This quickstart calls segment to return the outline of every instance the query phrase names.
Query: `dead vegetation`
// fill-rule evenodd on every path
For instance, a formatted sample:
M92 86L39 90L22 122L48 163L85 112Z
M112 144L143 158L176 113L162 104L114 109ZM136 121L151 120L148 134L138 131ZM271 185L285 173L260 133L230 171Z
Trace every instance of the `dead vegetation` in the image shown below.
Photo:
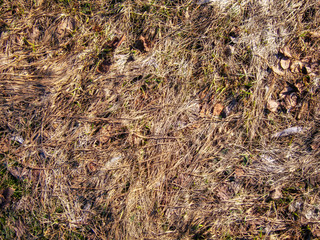
M320 239L319 170L319 114L320 8L319 1L274 1L270 0L250 1L75 1L71 0L41 1L13 1L5 0L0 2L0 147L0 237L7 239L286 239Z

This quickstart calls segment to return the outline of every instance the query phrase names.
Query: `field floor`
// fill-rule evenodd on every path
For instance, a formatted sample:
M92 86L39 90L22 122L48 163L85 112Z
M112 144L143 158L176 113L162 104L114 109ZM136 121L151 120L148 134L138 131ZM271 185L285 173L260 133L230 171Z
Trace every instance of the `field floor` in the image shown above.
M0 0L0 239L173 239L320 239L320 1L312 0L210 0L89 0Z

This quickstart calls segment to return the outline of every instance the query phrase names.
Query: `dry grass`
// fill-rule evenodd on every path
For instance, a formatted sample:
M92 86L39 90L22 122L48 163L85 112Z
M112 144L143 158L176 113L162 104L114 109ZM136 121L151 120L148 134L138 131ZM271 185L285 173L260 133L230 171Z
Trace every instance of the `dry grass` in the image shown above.
M194 1L84 1L62 0L13 1L5 0L0 2L0 62L0 159L1 181L0 238L7 239L311 239L320 238L319 171L319 104L319 62L320 38L315 35L320 27L320 1L304 0L225 1L199 5ZM306 65L295 70L280 70L278 60L285 57L278 51L286 46L291 50L290 62L310 60ZM280 138L271 138L275 132L294 126L304 127L301 133ZM269 100L276 100L279 105L275 111L268 111ZM7 196L3 189L14 188L14 196ZM121 44L115 39L123 36L125 40Z

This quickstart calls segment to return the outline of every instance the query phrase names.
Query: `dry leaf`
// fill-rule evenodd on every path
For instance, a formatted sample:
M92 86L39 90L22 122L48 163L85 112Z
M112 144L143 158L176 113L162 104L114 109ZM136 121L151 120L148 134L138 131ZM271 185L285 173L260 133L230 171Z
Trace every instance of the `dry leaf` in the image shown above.
M142 52L146 52L150 51L151 46L151 42L149 40L142 36L141 35L137 41L136 40L135 47L138 49Z
M243 169L241 168L237 168L236 167L235 172L236 177L241 177L245 176L245 173Z
M215 105L213 109L213 115L215 116L217 116L221 115L222 111L223 111L224 107L222 104L218 103L216 104Z
M273 192L272 190L271 197L271 198L275 200L278 199L282 198L283 195L282 194L281 189L277 187Z
M276 112L279 105L275 100L269 100L267 103L267 109L272 112Z
M279 50L279 52L285 56L285 57L292 58L292 56L290 50L288 46L285 46L285 47Z
M95 172L97 169L97 164L94 163L94 162L90 162L87 164L87 168L89 172Z
M301 117L306 115L308 110L308 102L305 101L303 102L298 115L297 118L300 119L301 119Z
M10 144L8 139L6 138L1 138L0 141L0 150L1 148L0 152L4 152L2 153L9 151L9 146Z
M13 195L14 191L14 189L9 187L8 188L2 189L0 191L0 207L6 207L10 204L11 200L11 196Z
M311 145L310 145L313 150L319 149L320 147L320 132L318 132L314 138Z
M280 65L282 69L287 70L290 66L290 59L286 57L284 59L283 57L280 61Z
M304 89L305 86L303 82L300 81L300 82L295 83L295 87L298 89L299 93L302 93Z
M272 71L276 74L282 76L285 74L284 72L277 67L273 66L271 66Z
M227 184L222 184L218 190L217 195L220 199L221 200L229 200L232 196L234 194L233 190L230 187L229 188Z
M103 48L106 49L110 50L112 52L123 43L126 38L126 36L124 35L119 39L118 37L114 37L112 40L106 41L108 42L104 44Z
M102 31L102 27L97 24L95 24L92 28L93 31L96 32L101 32Z
M303 63L299 61L296 61L292 62L292 63L290 67L291 72L293 73L297 73L301 72L303 65Z
M76 23L74 19L72 18L66 18L62 20L58 26L56 32L57 36L59 39L59 40L63 38L75 29Z
M99 132L98 137L99 142L102 144L107 143L109 140L111 136L110 133L112 128L109 124L108 126L102 127Z
M287 86L280 92L279 96L282 100L283 99L287 96L294 92L294 89L289 86Z
M206 105L205 105L203 106L202 106L200 111L199 114L201 118L204 118L206 115L206 110L207 112Z
M296 107L298 98L296 94L297 93L292 93L289 95L285 96L284 100L284 104L283 105L288 111L288 112L293 110Z
M291 135L302 132L305 129L301 127L290 127L292 128L288 128L282 131L280 131L272 135L272 138L276 138L283 137Z
M224 52L227 57L229 57L234 54L235 50L235 47L230 45L229 45L226 47Z
M7 168L11 175L20 180L23 180L27 178L30 172L30 170L28 169L17 166L12 167L8 166Z
M310 37L317 38L319 38L320 36L320 32L310 32L309 35L310 33Z
M112 65L111 59L106 59L102 61L99 65L97 69L97 72L102 73L106 73L110 70L110 66Z

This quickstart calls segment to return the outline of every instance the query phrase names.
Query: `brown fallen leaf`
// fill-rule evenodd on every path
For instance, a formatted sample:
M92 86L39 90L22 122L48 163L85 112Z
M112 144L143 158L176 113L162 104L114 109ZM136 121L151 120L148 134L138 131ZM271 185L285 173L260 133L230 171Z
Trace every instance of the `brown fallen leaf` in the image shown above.
M305 65L306 64L310 64L312 61L312 56L307 56L303 58L302 57L301 62Z
M311 145L310 145L313 150L319 149L320 147L320 132L317 134L316 134L313 140Z
M1 138L0 141L0 152L6 153L5 152L9 151L9 148L10 144L8 139L6 138Z
M300 82L297 82L294 84L297 89L298 89L299 93L302 93L304 89L305 85L302 81L298 81Z
M224 201L228 200L234 195L234 191L226 184L222 184L217 190L217 195L220 200Z
M142 36L141 35L137 41L136 40L135 47L142 52L146 52L150 51L151 45L151 41L150 41L144 37Z
M87 164L87 168L90 173L93 172L95 172L97 169L97 164L93 163L95 162L90 162Z
M281 105L287 109L289 111L291 111L296 107L298 99L297 95L294 90L294 89L289 86L287 86L280 92L279 97L283 100L281 104Z
M290 59L286 57L282 58L280 61L280 65L282 69L287 70L290 66Z
M271 66L272 71L276 74L282 76L284 76L285 72L284 72L277 67L273 66Z
M308 103L309 102L305 101L303 102L298 115L297 118L300 119L304 116L306 116L308 113Z
M286 46L282 48L278 51L286 57L291 58L292 58L292 56L290 50L288 46Z
M112 127L110 125L106 125L108 126L102 127L99 131L98 135L98 139L101 145L102 144L109 142L111 136L110 132L111 134Z
M267 109L272 112L276 112L279 105L275 100L269 100L267 103Z
M101 32L102 31L102 27L97 24L95 24L92 28L93 31L96 32Z
M6 207L10 204L12 195L13 195L14 191L14 189L9 187L8 188L2 189L0 191L0 206L1 208Z
M296 93L292 93L289 95L287 95L284 99L283 105L288 111L293 112L291 111L295 110L295 108L297 104L298 97L297 97Z
M108 59L103 60L99 65L97 69L97 72L102 73L106 73L110 70L110 66L112 65L111 59L108 58Z
M277 138L289 136L291 135L300 133L304 131L305 129L302 127L291 127L286 129L285 129L281 131L275 133L270 137L275 138Z
M201 106L201 108L199 114L201 118L202 118L206 117L207 107L207 105L205 105Z
M224 106L220 103L218 103L214 105L213 112L213 116L220 116L224 108Z
M15 167L8 166L7 168L11 175L20 180L23 180L27 178L30 172L30 170L28 169L17 166L13 166Z
M293 61L290 66L290 69L292 73L297 73L301 72L303 65L304 64L300 61L296 61L298 60L294 61Z
M317 38L319 38L320 36L320 32L309 32L310 37Z
M234 54L235 50L235 47L231 45L229 45L225 48L224 52L227 57L229 57Z
M245 176L245 173L243 169L242 168L238 168L238 166L235 170L235 173L236 177L241 177Z
M68 17L64 19L59 23L55 32L57 36L59 39L60 40L69 34L74 30L76 26L76 22L73 18L69 17Z
M121 35L123 36L119 39L118 37L114 37L113 39L108 41L103 45L103 49L105 49L112 52L123 43L126 38L126 36L125 35Z
M281 189L277 187L277 188L274 189L271 193L271 197L274 201L275 200L282 198L283 194L282 196L282 192Z

